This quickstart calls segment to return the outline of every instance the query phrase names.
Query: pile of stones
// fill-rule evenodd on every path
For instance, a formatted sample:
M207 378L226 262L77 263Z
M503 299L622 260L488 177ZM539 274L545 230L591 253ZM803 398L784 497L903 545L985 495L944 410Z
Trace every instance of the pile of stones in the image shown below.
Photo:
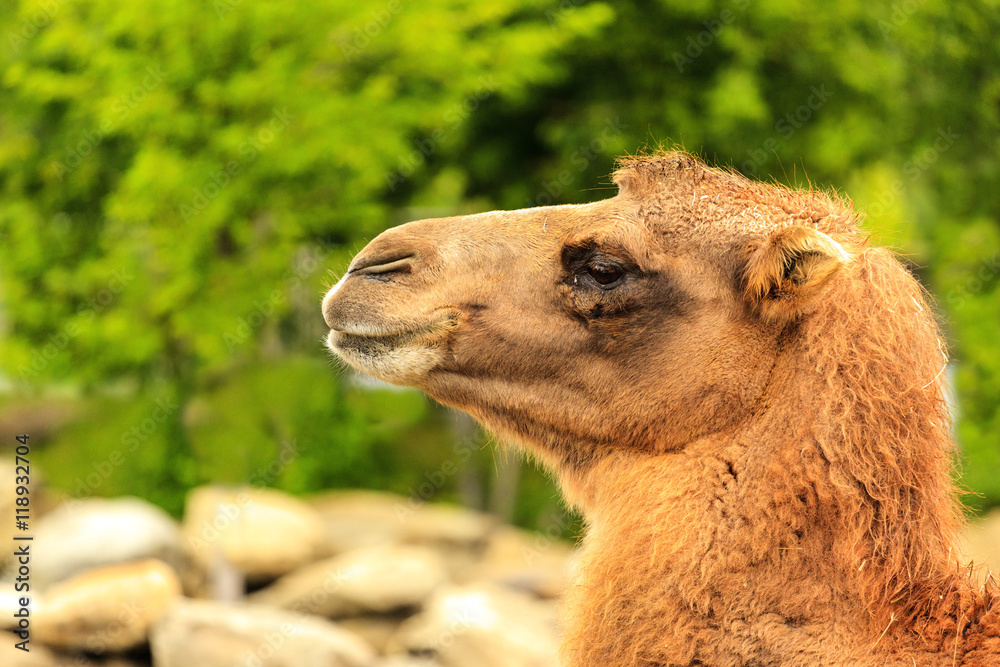
M272 489L207 487L195 488L188 497L181 522L140 498L61 500L33 523L30 547L30 652L16 650L20 595L15 589L18 568L9 549L0 557L0 664L10 667L65 667L81 665L187 667L538 667L556 664L557 643L556 602L567 584L573 556L572 546L555 536L519 530L482 513L371 491L333 491L302 499ZM0 523L5 531L14 523L13 490L0 487Z

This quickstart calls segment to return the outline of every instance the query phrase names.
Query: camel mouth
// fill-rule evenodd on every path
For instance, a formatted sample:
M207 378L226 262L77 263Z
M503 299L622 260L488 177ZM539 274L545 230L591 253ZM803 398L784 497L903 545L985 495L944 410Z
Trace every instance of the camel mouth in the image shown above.
M443 315L419 326L394 328L355 324L330 329L327 339L327 346L332 353L350 366L363 373L394 384L416 386L444 358L445 352L442 340L458 326L458 312L445 312Z
M401 348L417 346L428 343L454 329L458 322L458 313L449 312L424 324L408 328L387 328L359 325L332 328L327 337L327 347L336 354L353 353L368 356L378 356Z

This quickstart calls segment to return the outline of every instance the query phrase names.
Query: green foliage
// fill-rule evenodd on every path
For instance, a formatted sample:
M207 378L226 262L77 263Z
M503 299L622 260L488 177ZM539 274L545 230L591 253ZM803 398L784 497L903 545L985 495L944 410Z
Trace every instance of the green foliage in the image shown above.
M413 393L374 393L347 385L321 360L318 296L366 239L408 216L586 201L609 195L614 157L671 141L748 175L851 192L876 241L899 249L938 298L953 355L966 483L984 496L973 503L1000 503L1000 363L996 350L1000 272L1000 157L1000 9L990 0L818 4L790 0L640 0L616 4L569 0L440 0L355 3L156 0L132 5L106 0L15 0L0 6L0 367L25 391L67 381L92 393L120 380L135 390L129 399L86 397L88 417L56 435L49 475L67 489L118 446L122 435L163 399L178 405L134 455L135 474L101 489L152 495L171 508L188 485L209 479L246 480L273 463L292 439L306 447L268 483L298 492L336 485L370 485L410 493L454 453L442 411ZM537 525L554 493L543 477L523 477L527 498L514 511L521 523ZM460 498L457 477L434 493ZM487 465L479 445L467 465Z
M176 409L169 393L158 387L147 394L127 399L108 395L90 397L79 406L79 416L58 432L46 446L34 448L32 461L38 470L43 471L48 484L76 499L122 495L136 495L150 500L176 512L180 510L182 498L175 489L163 488L160 483L165 462L171 455L171 442L164 424L171 411Z

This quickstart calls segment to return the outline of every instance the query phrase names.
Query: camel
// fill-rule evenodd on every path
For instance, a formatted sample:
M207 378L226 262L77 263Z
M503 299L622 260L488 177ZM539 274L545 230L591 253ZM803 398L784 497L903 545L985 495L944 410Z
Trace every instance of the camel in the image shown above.
M468 412L497 434L517 443L554 474L567 501L582 512L587 528L575 581L564 599L562 663L569 666L1000 666L1000 599L992 582L961 566L955 546L962 519L953 480L950 418L942 388L946 355L931 308L918 282L888 250L869 244L851 204L832 194L753 182L736 173L711 167L683 151L624 158L613 176L619 192L603 201L416 221L385 231L360 252L322 302L330 350L352 367L393 384L416 386L440 402Z

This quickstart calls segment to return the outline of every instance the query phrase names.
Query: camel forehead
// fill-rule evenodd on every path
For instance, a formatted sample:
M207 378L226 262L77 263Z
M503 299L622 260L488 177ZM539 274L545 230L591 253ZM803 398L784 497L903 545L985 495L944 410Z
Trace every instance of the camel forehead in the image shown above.
M581 234L593 233L612 228L621 223L639 224L638 219L626 216L632 206L616 197L586 204L549 206L528 208L509 211L493 211L464 217L473 225L480 225L487 230L493 230L500 234L529 240L553 237L559 238Z
M558 252L564 245L589 241L640 247L649 244L652 240L645 222L638 216L635 203L615 198L586 204L539 207L507 211L495 211L465 216L422 221L403 226L412 228L413 232L427 231L436 241L436 252L443 260L458 259L476 253L504 253L511 250L537 252L547 255Z

